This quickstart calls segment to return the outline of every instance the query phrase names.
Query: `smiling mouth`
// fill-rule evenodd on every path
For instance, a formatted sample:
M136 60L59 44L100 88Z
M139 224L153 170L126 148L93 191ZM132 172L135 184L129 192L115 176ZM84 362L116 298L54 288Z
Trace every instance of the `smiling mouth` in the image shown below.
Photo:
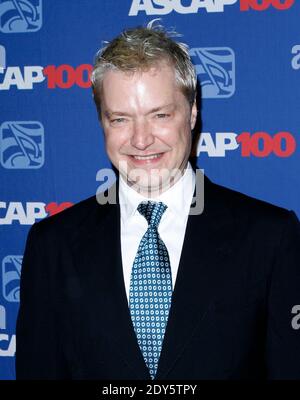
M133 155L132 157L137 160L149 160L158 158L164 153L156 153L156 154L141 156Z

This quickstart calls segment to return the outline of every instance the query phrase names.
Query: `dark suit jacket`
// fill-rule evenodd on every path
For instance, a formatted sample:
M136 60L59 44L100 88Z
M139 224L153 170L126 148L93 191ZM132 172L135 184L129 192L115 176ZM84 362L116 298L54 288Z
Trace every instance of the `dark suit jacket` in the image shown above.
M300 304L300 241L299 224L295 214L214 184L205 179L205 211L200 215L189 216L182 253L156 379L300 379L300 330L293 329L291 322L294 316L291 311L294 305ZM123 278L120 241L120 205L99 205L93 197L32 226L28 237L21 276L21 301L17 324L16 379L151 379L138 345L131 321Z

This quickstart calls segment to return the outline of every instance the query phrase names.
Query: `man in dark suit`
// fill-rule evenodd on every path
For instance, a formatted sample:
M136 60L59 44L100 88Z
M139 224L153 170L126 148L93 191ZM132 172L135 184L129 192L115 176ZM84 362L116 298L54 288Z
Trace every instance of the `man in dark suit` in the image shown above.
M189 162L192 141L191 134L197 118L196 97L196 75L186 47L173 41L163 30L149 27L125 31L98 54L92 77L94 96L105 135L107 154L119 173L119 178L111 191L102 196L95 196L32 226L28 237L21 275L21 300L17 326L16 374L19 379L300 379L300 333L292 322L294 306L300 303L300 242L299 223L294 213L213 184L205 177L203 186L199 170L194 171Z

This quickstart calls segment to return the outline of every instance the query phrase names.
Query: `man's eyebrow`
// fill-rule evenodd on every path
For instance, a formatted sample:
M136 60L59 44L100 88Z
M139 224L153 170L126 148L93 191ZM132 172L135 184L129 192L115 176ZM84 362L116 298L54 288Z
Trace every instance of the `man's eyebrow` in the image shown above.
M115 115L119 115L130 116L130 114L123 111L111 111L107 110L104 112L105 116L109 117Z
M107 110L103 113L108 117L110 117L116 115L121 116L119 115L126 116L131 116L131 114L127 112L123 111L113 111ZM175 107L174 103L171 103L157 107L154 108L148 111L147 114L151 114L162 110L166 108Z
M149 111L148 114L154 113L162 110L166 108L169 108L174 107L174 103L171 103L157 107L154 108Z

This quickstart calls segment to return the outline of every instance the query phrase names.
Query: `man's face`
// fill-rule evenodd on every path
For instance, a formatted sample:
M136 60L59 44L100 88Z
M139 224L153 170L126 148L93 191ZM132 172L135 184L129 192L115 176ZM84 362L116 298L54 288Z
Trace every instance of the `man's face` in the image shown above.
M138 72L130 74L119 71L110 70L106 72L103 81L101 101L101 116L105 137L107 154L113 164L135 189L142 194L154 197L169 187L172 175L171 186L180 178L178 171L183 171L186 166L191 148L191 130L195 126L197 112L196 105L191 108L186 98L176 84L174 69L165 63L161 63L158 67L154 67L146 72Z

